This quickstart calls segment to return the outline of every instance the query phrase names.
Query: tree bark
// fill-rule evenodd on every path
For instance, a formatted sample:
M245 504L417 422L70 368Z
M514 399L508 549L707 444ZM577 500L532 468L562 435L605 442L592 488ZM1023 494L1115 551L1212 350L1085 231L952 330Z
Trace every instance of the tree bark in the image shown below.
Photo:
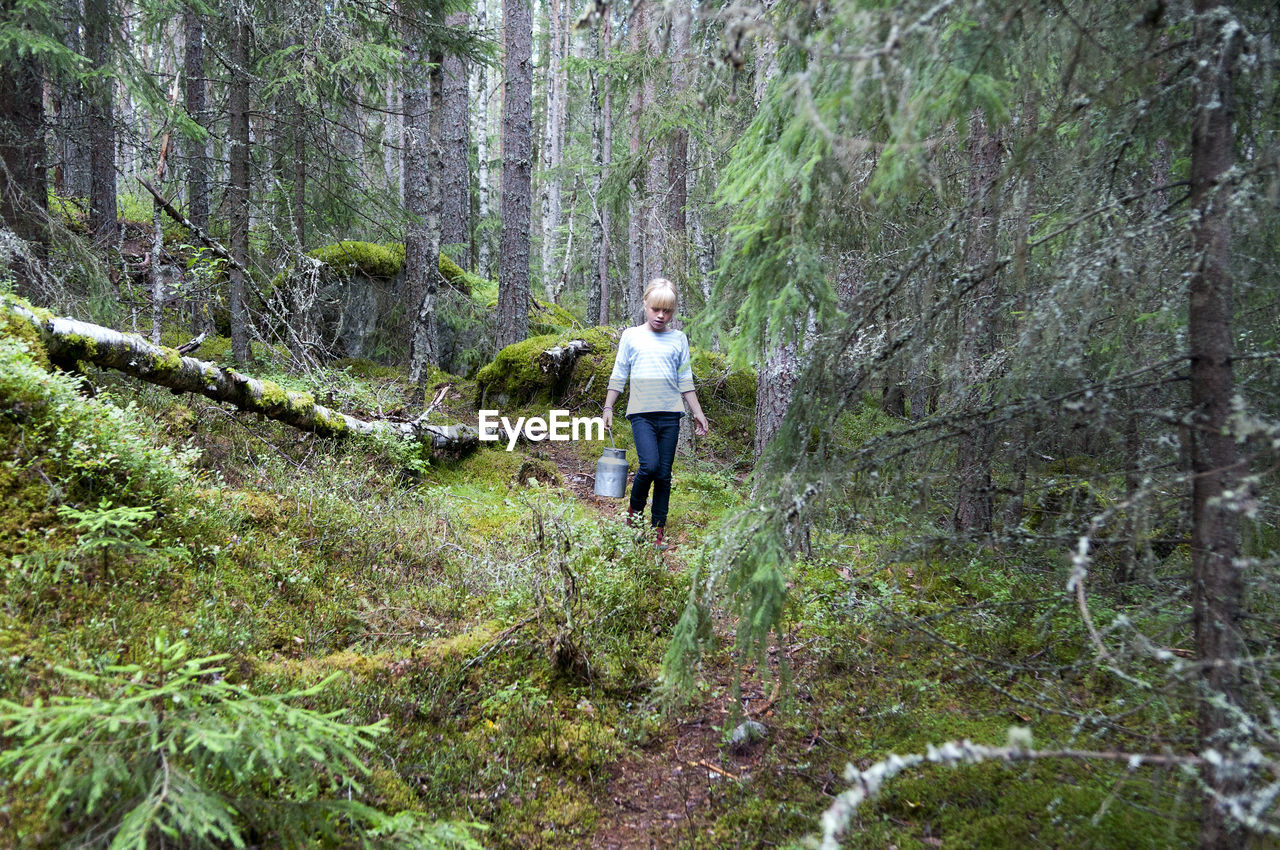
M529 0L503 0L505 71L502 130L501 227L497 343L499 348L521 341L528 336L529 299L532 138L532 20Z
M82 84L71 74L62 74L54 81L52 105L57 129L54 135L56 148L54 186L56 192L67 197L88 198L91 191L90 149L86 125L87 109ZM84 49L79 23L84 18L79 0L62 0L62 15L70 24L64 28L62 43L73 52L83 55Z
M490 141L490 87L487 63L479 62L475 64L476 106L474 112L474 123L477 153L476 225L474 239L475 268L478 274L485 279L492 279L492 254L490 232L487 226L491 212ZM476 28L480 31L487 30L489 0L478 0L476 16Z
M439 262L441 238L441 111L443 86L442 55L434 52L429 59L427 77L429 92L425 128L418 122L415 135L422 133L423 137L415 156L424 157L423 170L425 181L413 191L417 206L409 211L417 217L411 227L415 240L414 261L421 269L409 272L417 278L421 293L413 324L408 378L412 384L421 385L430 374L429 366L439 361L438 331L436 305L440 285ZM406 265L410 258L406 251Z
M256 413L300 429L332 438L383 433L428 444L432 449L451 451L467 450L479 444L476 430L466 425L432 425L422 421L363 420L319 405L309 393L291 392L271 382L262 381L196 358L182 356L176 349L154 345L137 336L124 334L112 329L72 319L58 317L42 318L20 305L4 304L2 309L32 324L39 332L53 362L72 365L83 360L101 367L115 369L140 379L179 392L191 392Z
M667 195L665 200L666 256L663 266L667 276L677 283L680 291L684 291L688 283L688 242L686 209L688 193L687 185L688 175L689 133L685 127L678 125L672 133L668 146L666 183ZM682 105L687 95L691 30L691 13L688 7L679 6L674 8L671 29L671 47L668 54L671 58L671 99Z
M207 130L209 121L207 105L203 42L204 38L203 19L194 7L189 4L184 7L184 99L187 115L197 124ZM185 143L188 217L191 222L203 231L208 232L209 216L209 140L187 138Z
M997 221L996 184L999 170L1001 142L998 132L992 132L979 114L972 118L969 155L970 169L968 200L972 214L965 249L966 266L970 274L980 276L967 303L963 307L957 363L961 373L957 379L957 399L961 408L975 409L982 404L985 365L995 347L995 292L993 264ZM957 450L957 492L953 523L956 531L988 534L992 531L993 509L993 486L991 472L995 441L992 429L986 422L976 421L961 433Z
M100 249L119 251L120 233L117 216L117 193L115 152L116 144L114 90L114 75L107 73L92 79L88 86L87 100L89 107L88 122L90 154L90 195L89 226L91 234ZM85 39L86 55L96 70L106 71L111 65L111 25L113 20L108 0L85 0Z
M586 316L588 324L605 324L604 318L607 308L607 286L603 285L605 263L604 259L605 241L604 203L601 197L604 175L603 133L604 127L600 80L601 74L597 67L602 55L601 45L603 31L592 33L589 55L593 63L588 73L588 95L591 120L591 151L592 173L589 186L591 213L590 262L587 278L587 301Z
M665 265L666 261L667 234L665 216L665 203L668 192L667 178L668 174L666 143L654 133L647 133L643 143L646 149L647 164L643 193L643 228L644 268L641 281L641 291L653 277L670 277ZM642 31L646 40L648 56L664 61L668 54L660 22L663 10L659 8L648 9ZM641 87L645 124L650 128L655 123L651 116L658 114L658 79L660 71L667 71L666 62L661 62L645 76Z
M612 225L611 206L601 201L599 207L603 240L596 268L600 298L600 304L598 324L602 326L609 323L611 302L610 271L612 248ZM602 181L608 181L612 167L613 129L614 125L611 93L612 79L606 74L602 81L601 128L601 173ZM607 56L607 49L612 43L612 7L607 7L601 17L601 31L598 43L606 52L601 57Z
M250 359L249 322L246 294L249 235L250 129L250 21L238 12L233 16L229 49L230 81L228 93L229 131L229 182L227 190L230 253L233 261L229 274L228 300L230 313L232 354L237 363L246 364Z
M460 57L449 55L444 57L441 132L442 173L441 240L451 258L464 268L472 268L469 150L469 109L468 70ZM445 25L453 29L464 30L468 22L468 13L462 11L449 14Z
M1240 726L1231 707L1240 704L1240 640L1237 621L1244 597L1242 573L1235 560L1241 546L1235 501L1229 494L1237 490L1240 475L1237 447L1227 427L1234 387L1231 361L1233 284L1231 258L1230 188L1222 180L1234 164L1234 116L1233 77L1244 33L1229 7L1214 0L1195 0L1197 22L1194 37L1202 55L1191 134L1191 188L1193 259L1190 271L1188 329L1192 425L1192 596L1195 643L1204 678L1198 721L1202 747L1232 755L1234 729ZM1238 847L1241 837L1233 828L1222 803L1210 796L1203 803L1199 844L1202 849ZM1241 788L1237 769L1206 775L1208 785L1215 796L1228 797Z
M643 87L633 84L628 109L629 152L631 157L627 204L628 220L628 283L624 302L626 323L638 321L641 315L641 300L646 281L644 226L646 209L643 198L645 189L640 164L642 145L644 101ZM646 45L643 34L646 27L647 15L644 0L638 0L630 24L629 45L633 54L641 56Z
M34 246L37 258L43 257L48 247L46 177L44 135L44 110L41 95L41 68L31 55L0 64L0 217L15 234ZM28 291L32 282L24 263L18 261L13 269L20 291ZM0 8L7 13L13 5L13 0L2 0Z

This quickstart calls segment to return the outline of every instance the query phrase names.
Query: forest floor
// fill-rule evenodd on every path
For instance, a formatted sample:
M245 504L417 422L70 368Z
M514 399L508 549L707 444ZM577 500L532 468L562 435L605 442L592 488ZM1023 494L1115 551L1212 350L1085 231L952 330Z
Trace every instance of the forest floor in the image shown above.
M548 442L477 450L461 458L423 458L397 444L322 439L209 402L95 372L96 400L70 377L54 388L19 346L8 345L11 379L0 369L8 418L0 416L0 524L0 639L12 664L0 667L0 698L26 703L85 690L71 671L135 664L158 669L165 646L223 658L240 684L256 693L294 693L302 706L363 723L385 722L385 732L366 754L371 773L362 793L379 810L480 825L477 837L494 850L803 847L842 781L839 771L950 740L1002 743L1012 725L1035 727L1036 740L1067 745L1077 733L1072 723L1102 699L1131 696L1073 671L1087 643L1073 605L1045 592L1066 582L1062 563L988 549L951 554L894 547L923 521L898 503L834 505L809 554L786 566L787 605L759 669L734 654L737 624L725 610L713 611L693 683L673 706L660 686L664 656L723 527L747 501L750 443L740 428L721 427L676 467L667 551L657 552L617 518L625 503L592 493L596 445ZM913 770L860 810L844 842L847 848L1184 847L1192 820L1165 816L1186 809L1188 779L1171 772L1160 786L1128 788L1135 806L1115 798L1128 773L1084 764L1041 763ZM374 369L296 377L281 366L266 376L360 416L405 414L416 404L399 375ZM850 442L892 425L873 404L846 423ZM449 392L443 416L475 422L474 386ZM80 516L121 525L113 536L93 538ZM0 831L15 797L0 783ZM734 744L745 723L764 737Z
M768 741L756 740L726 747L724 730L731 716L767 724L775 701L758 692L743 696L740 709L735 713L732 696L734 669L719 655L702 673L712 679L711 697L684 710L643 748L625 756L612 766L604 795L597 799L598 822L587 846L601 850L640 850L688 846L711 831L719 813L715 805L717 787L729 783L744 783L760 763ZM540 452L561 472L565 488L591 510L605 517L625 511L626 499L611 499L594 494L594 466L566 444L548 442ZM703 543L700 533L673 525L663 559L673 573L682 574L687 571L686 556ZM718 616L713 623L719 639L731 642L734 622ZM681 498L677 488L672 498Z

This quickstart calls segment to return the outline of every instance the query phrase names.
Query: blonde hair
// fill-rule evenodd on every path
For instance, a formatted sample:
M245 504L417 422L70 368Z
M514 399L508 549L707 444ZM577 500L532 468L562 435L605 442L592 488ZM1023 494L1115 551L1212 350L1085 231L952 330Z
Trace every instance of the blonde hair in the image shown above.
M678 298L674 284L670 280L663 278L654 278L647 286L643 295L643 303L647 306L656 309L666 309L674 311L678 302Z

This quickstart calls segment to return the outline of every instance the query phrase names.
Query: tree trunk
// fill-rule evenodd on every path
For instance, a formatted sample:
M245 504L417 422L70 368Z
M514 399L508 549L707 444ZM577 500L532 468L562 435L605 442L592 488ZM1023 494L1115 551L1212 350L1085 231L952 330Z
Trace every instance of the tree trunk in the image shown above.
M87 111L84 91L80 82L72 74L65 74L55 81L53 106L56 116L55 142L57 147L54 183L55 191L66 197L88 198L91 191L90 149L86 123ZM79 0L63 0L62 9L64 20L71 23L63 31L63 44L73 52L83 55L85 50L78 23L84 19Z
M628 184L627 210L628 214L628 283L625 300L625 322L630 323L638 321L641 315L641 302L646 280L644 233L645 208L643 200L644 191L643 180L639 163L641 159L644 105L643 88L633 84L628 111L629 152L631 157L631 174ZM638 0L630 25L629 43L632 54L641 56L646 45L643 34L646 27L647 16L644 0Z
M966 268L980 279L962 308L961 338L956 359L961 373L957 378L957 399L962 411L979 409L985 401L983 370L995 345L994 272L995 234L997 218L996 183L999 170L1001 143L999 134L991 132L982 117L976 114L972 120L969 155L970 173L968 200L972 214L965 249ZM988 534L992 531L993 508L993 488L991 471L995 442L993 428L983 421L971 421L969 427L961 433L957 450L957 492L953 523L956 531Z
M134 335L123 334L112 329L72 319L53 317L44 320L25 308L8 302L2 309L32 324L40 333L52 361L65 364L87 361L101 367L115 369L140 379L179 392L192 392L323 436L338 437L383 433L424 443L437 450L462 451L478 445L477 431L467 425L429 425L421 417L408 423L385 420L363 420L320 406L309 393L295 392L192 357L184 357L175 349L153 345Z
M475 64L476 106L474 112L474 123L477 151L476 229L474 239L475 267L478 274L485 279L493 279L490 231L487 225L491 213L490 140L490 87L487 63L479 62ZM476 28L483 32L488 26L488 0L479 0L477 7Z
M93 79L88 83L87 101L89 106L88 122L90 155L90 190L89 229L100 250L119 251L120 233L117 216L116 147L114 89L114 76L108 73ZM112 65L111 28L113 18L107 0L85 0L85 39L86 55L95 69L106 70Z
M467 68L460 57L449 55L444 58L441 130L441 149L442 159L441 244L447 247L446 253L464 268L472 268L472 252L468 122L470 105ZM468 23L468 13L462 11L449 14L445 25L452 29L465 30Z
M544 184L542 211L542 241L541 264L542 285L548 301L556 302L559 296L559 277L557 273L559 264L559 229L562 206L562 181L558 172L562 164L562 149L567 79L565 70L567 25L564 0L549 0L549 30L545 121L541 161Z
M664 141L651 131L643 142L646 148L647 164L643 194L643 229L644 265L641 290L654 277L670 275L665 266L667 238L665 215L665 200L668 194L667 177L667 153ZM662 28L654 18L663 14L660 8L650 9L641 30L646 40L648 56L663 59L667 56L667 45L663 43ZM651 129L654 124L653 116L658 115L658 81L659 69L666 70L665 62L660 64L646 75L641 88L646 127Z
M306 204L308 173L306 122L305 111L297 96L296 91L290 90L292 118L291 138L293 150L291 184L292 194L291 219L296 246L299 252L305 252L307 248L307 208Z
M770 339L761 357L757 372L757 388L755 408L755 431L753 447L756 465L760 463L770 442L777 433L793 397L798 374L798 344L796 340L784 339L771 327Z
M421 383L429 373L429 365L438 360L436 311L439 277L438 268L440 240L440 142L442 75L437 55L422 63L423 55L415 50L410 57L410 82L406 91L406 208L411 217L406 234L406 273L410 303L414 305L409 356L409 380L415 385ZM406 36L411 39L422 39L424 35L415 28Z
M185 110L193 122L207 129L209 122L207 106L203 43L204 38L203 19L194 7L188 4L184 9L184 27L185 39L184 52ZM209 143L207 139L189 139L185 141L188 218L201 230L207 232L209 223Z
M249 319L246 295L248 253L249 249L250 113L249 40L251 36L249 19L237 13L232 19L229 53L231 67L228 94L229 132L229 180L227 195L230 251L233 262L229 274L228 300L230 313L232 353L237 363L246 364L250 358Z
M1244 34L1229 9L1212 0L1196 0L1197 23L1194 37L1202 53L1191 139L1191 189L1193 257L1189 283L1188 343L1191 369L1192 453L1192 595L1195 642L1206 688L1199 705L1200 746L1232 756L1234 731L1239 725L1232 707L1240 702L1240 642L1237 622L1244 595L1241 569L1235 563L1240 546L1235 493L1240 475L1236 444L1227 427L1234 387L1231 361L1233 284L1231 262L1230 188L1221 181L1234 164L1234 71ZM1240 835L1233 829L1221 803L1208 796L1201 812L1200 848L1239 847ZM1229 797L1240 789L1237 768L1205 777L1214 795Z
M529 0L503 0L505 71L502 125L501 224L497 343L500 348L523 340L528 334L529 301L532 138L532 24Z
M602 31L591 34L590 56L592 65L588 73L588 93L591 122L591 151L592 173L589 190L591 211L590 271L587 277L587 301L586 318L588 324L605 324L604 318L607 308L607 289L603 282L605 240L604 203L601 197L604 175L603 131L604 127L600 80L601 74L597 67L602 55L601 44L604 35Z
M597 266L598 284L600 295L599 325L608 325L611 303L610 271L612 248L612 227L611 206L601 201L600 212L603 240ZM613 140L612 79L607 75L602 79L601 132L602 156L601 161L601 180L607 182L611 172ZM602 12L599 43L606 53L612 43L612 6Z
M712 276L716 263L715 243L708 233L704 221L706 211L703 204L696 203L689 206L686 215L688 238L694 254L696 266L696 281L704 304L710 304L712 297ZM695 137L689 141L689 158L695 165L695 173L703 167L705 159L701 146ZM719 336L717 332L712 338L711 348L715 351L719 351Z
M36 258L42 258L48 248L46 178L44 136L44 113L41 95L41 69L30 53L0 65L0 219L18 236L34 246ZM32 281L24 263L18 261L12 271L21 291L30 291ZM0 8L7 14L14 4L14 0L1 0Z
M667 161L665 223L667 234L665 268L667 277L675 281L682 292L686 290L689 276L688 271L687 196L689 133L683 126L677 126L669 140ZM671 59L671 98L678 103L683 103L687 95L691 30L691 11L686 7L674 7L669 55Z

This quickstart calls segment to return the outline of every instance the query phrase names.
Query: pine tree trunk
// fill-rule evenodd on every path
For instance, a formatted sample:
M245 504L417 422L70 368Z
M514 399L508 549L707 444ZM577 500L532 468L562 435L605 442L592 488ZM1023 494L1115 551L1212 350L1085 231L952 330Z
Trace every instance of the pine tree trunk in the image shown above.
M442 162L441 244L452 247L446 252L464 268L472 268L470 179L469 162L469 100L468 70L460 57L449 55L444 58L441 130L442 136L441 144ZM465 30L469 16L464 10L449 14L445 25L454 30Z
M291 218L295 240L299 251L307 251L307 204L308 160L305 110L295 94L292 105L294 110L292 134L293 150L291 184L292 191Z
M602 285L602 276L605 232L604 217L604 204L601 195L604 168L603 149L603 107L600 88L600 72L595 65L599 63L602 55L601 44L602 32L591 33L590 57L593 64L588 73L589 90L588 94L591 119L591 151L592 173L590 184L591 221L590 259L587 289L586 319L588 323L605 324L603 317L607 305L607 290Z
M500 348L525 339L528 334L529 303L532 148L532 24L529 0L503 0L504 64L505 77L502 119L501 230L499 266L499 296L496 339Z
M715 245L704 224L704 205L696 203L688 206L686 218L690 244L695 256L697 282L704 304L710 304L712 297L712 275L716 262ZM689 158L697 171L703 167L703 152L695 136L689 141ZM712 350L719 350L718 333L712 339Z
M1242 571L1235 561L1240 549L1240 536L1234 498L1241 474L1236 444L1227 427L1234 387L1231 359L1233 283L1231 261L1230 187L1221 181L1234 165L1234 72L1244 32L1217 0L1195 0L1198 19L1194 36L1202 55L1191 141L1191 189L1193 257L1189 278L1188 333L1191 387L1193 488L1192 493L1192 596L1195 643L1206 691L1199 704L1200 747L1233 756L1233 731L1240 725L1232 707L1240 702L1240 642L1237 622L1244 595ZM1222 804L1207 796L1202 809L1199 847L1207 849L1240 847L1241 835L1232 828ZM1240 790L1237 770L1225 770L1205 778L1215 795L1228 798Z
M0 65L0 219L19 237L32 244L38 257L43 257L49 245L46 225L47 207L43 102L41 98L41 69L32 56L28 54ZM20 265L12 270L21 291L29 291L32 283L26 268ZM0 9L8 13L14 4L14 0L1 0Z
M405 169L406 209L411 217L407 227L405 269L409 302L413 307L410 331L409 378L411 383L418 384L429 374L429 365L438 359L436 319L436 301L439 280L440 208L439 144L442 71L418 50L413 50L409 56L408 83L405 95L406 110ZM424 37L415 24L410 24L411 31L405 34L412 43Z
M687 129L678 126L673 132L668 146L666 214L667 250L664 268L668 277L675 281L682 293L688 282L688 243L686 210L687 196L689 134ZM670 55L671 59L671 97L678 102L683 101L686 96L688 68L686 58L689 54L691 17L688 8L678 8L673 14Z
M490 167L491 149L490 143L491 135L490 83L487 63L475 63L475 99L476 107L473 114L477 152L476 232L474 239L475 268L478 274L485 279L492 279L492 249L488 222L491 212L491 171ZM489 0L478 0L475 27L481 31L487 29Z
M665 215L665 202L667 195L667 152L663 141L654 133L647 133L646 142L648 161L643 194L643 228L644 268L642 276L642 287L655 277L670 276L665 266L667 238ZM660 10L649 10L643 31L649 56L665 58L667 51L659 28L651 17L660 14ZM643 113L648 116L658 115L658 68L645 77L642 87ZM653 120L649 118L645 121L652 127ZM667 69L664 63L657 66L663 70Z
M969 155L970 173L968 200L972 214L966 239L965 256L967 270L979 278L962 310L961 338L956 359L959 374L956 396L962 410L976 410L985 403L983 368L995 346L994 275L993 266L996 224L996 181L999 170L1001 142L998 133L991 132L980 114L972 118ZM960 436L957 449L957 492L953 524L956 531L988 534L992 531L993 507L993 488L991 472L995 444L993 428L983 421L971 421L969 426Z
M600 293L600 307L598 325L608 325L612 300L609 271L611 267L613 229L611 206L601 200L600 211L603 240L597 266L598 286ZM602 78L601 131L601 143L602 147L601 170L602 182L608 182L611 172L613 141L612 79L607 74ZM605 52L612 45L612 6L602 12L599 44Z
M558 172L562 164L562 148L566 84L565 61L567 23L565 19L565 0L549 0L548 64L546 78L546 110L541 161L544 183L542 211L542 227L541 276L546 297L553 302L559 298L559 229L562 206L562 182Z
M53 89L57 129L55 135L57 150L54 183L56 192L66 197L87 198L91 190L90 148L88 138L85 92L73 75L67 74L56 80ZM84 55L84 46L79 26L71 25L64 28L62 42L73 52ZM84 18L79 0L62 0L62 14L67 22L79 22Z
M385 116L382 138L383 169L385 182L395 197L403 198L403 163L401 155L401 142L403 135L402 105L400 101L400 90L396 79L393 75L385 84L383 101Z
M246 297L248 251L249 247L250 93L249 58L250 21L237 14L231 22L229 57L231 65L228 95L229 127L229 181L227 192L230 252L233 262L230 270L228 295L233 356L238 363L245 364L250 359L249 320Z
M203 19L194 7L189 4L184 7L184 44L183 76L185 84L185 107L187 114L195 123L207 129L209 122L207 107L207 87L204 64L204 34ZM203 231L208 232L210 207L209 198L209 141L189 138L185 141L188 219Z
M117 218L116 145L114 92L114 78L108 74L89 81L87 94L90 167L90 193L89 226L91 234L100 249L119 251L120 231ZM85 39L86 55L95 69L107 69L111 64L111 26L113 18L107 0L85 0Z
M646 282L644 231L645 212L643 184L638 166L633 165L628 185L628 284L626 293L624 321L630 324L640 319L642 295ZM629 153L634 164L641 158L644 102L642 86L633 86L628 107ZM639 56L646 45L643 34L647 26L647 15L644 0L638 0L630 25L629 44L632 53Z

